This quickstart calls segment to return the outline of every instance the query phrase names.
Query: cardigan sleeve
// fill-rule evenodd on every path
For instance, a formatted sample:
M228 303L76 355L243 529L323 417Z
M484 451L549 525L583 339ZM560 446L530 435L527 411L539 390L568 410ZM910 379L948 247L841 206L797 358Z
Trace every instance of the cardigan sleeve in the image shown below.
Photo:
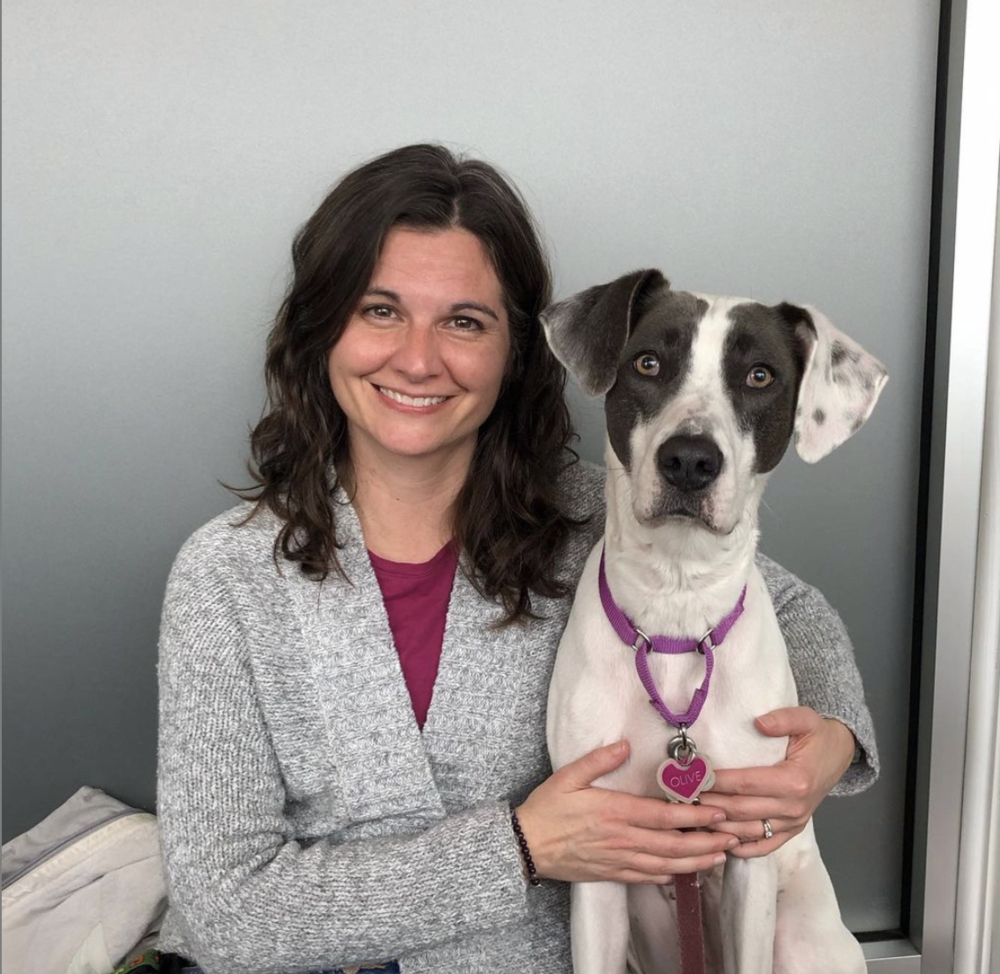
M526 885L505 802L491 802L451 816L416 834L346 842L294 839L283 811L286 796L280 768L255 690L242 614L223 572L197 549L197 534L180 554L169 579L161 626L159 674L160 712L158 767L158 811L171 911L185 945L208 974L272 974L319 969L399 957L439 943L514 924L528 916Z
M862 681L856 664L853 646L841 619L820 592L763 555L758 555L757 564L766 582L787 647L789 660L801 703L812 708L822 716L835 718L851 730L857 743L854 760L830 794L839 796L856 794L870 787L878 777L879 761L872 719L865 701Z

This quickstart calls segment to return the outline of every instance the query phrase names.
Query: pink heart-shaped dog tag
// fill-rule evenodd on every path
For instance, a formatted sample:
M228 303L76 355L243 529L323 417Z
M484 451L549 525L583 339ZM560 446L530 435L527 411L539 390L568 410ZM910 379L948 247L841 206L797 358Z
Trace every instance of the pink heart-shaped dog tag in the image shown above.
M698 754L686 766L670 757L661 764L657 772L657 783L670 800L686 803L694 803L702 791L709 789L714 784L715 776L710 761Z

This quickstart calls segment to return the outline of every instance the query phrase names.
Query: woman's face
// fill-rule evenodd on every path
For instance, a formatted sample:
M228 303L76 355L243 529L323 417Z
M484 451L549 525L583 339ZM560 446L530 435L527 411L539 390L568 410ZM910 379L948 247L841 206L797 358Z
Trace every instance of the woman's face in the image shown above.
M478 237L462 229L426 232L396 227L388 234L367 291L329 355L328 370L332 390L347 418L352 455L356 461L360 451L370 460L407 457L434 458L442 462L471 462L478 430L496 404L508 358L509 329L500 282Z

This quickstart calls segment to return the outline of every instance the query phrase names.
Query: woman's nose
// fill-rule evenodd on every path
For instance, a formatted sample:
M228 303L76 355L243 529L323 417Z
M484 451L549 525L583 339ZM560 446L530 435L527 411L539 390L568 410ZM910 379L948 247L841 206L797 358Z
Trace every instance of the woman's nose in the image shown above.
M433 326L420 323L412 323L405 329L402 340L393 357L393 365L400 373L413 380L425 379L441 372L443 367L441 362L436 331Z

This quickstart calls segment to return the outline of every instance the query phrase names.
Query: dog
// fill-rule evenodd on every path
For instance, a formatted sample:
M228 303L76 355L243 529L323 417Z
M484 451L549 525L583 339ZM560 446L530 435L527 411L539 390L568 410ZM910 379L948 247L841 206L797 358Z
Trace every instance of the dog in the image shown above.
M793 438L802 459L815 463L855 433L869 418L888 376L882 365L814 308L674 291L658 270L642 270L580 293L546 309L541 318L549 346L588 395L606 395L607 520L605 534L586 563L556 659L548 700L547 739L554 768L562 767L592 749L625 738L631 743L630 760L597 784L634 794L663 797L660 783L678 786L684 800L711 783L711 772L690 758L707 754L718 768L771 765L784 759L788 738L767 738L752 729L754 716L798 702L783 640L764 581L755 565L759 504L765 483ZM726 864L701 875L707 968L728 974L861 974L866 968L860 945L845 927L811 824L766 858L727 858ZM594 881L572 885L571 934L575 974L679 972L676 916L670 888ZM705 680L710 655L716 664L700 713L683 736L651 704L654 693L674 717L692 701L691 690ZM655 634L689 638L709 653L664 654L648 651ZM617 633L598 594L603 567L612 601L634 629ZM718 635L701 638L722 619L732 626L720 647ZM634 672L644 664L649 687Z

